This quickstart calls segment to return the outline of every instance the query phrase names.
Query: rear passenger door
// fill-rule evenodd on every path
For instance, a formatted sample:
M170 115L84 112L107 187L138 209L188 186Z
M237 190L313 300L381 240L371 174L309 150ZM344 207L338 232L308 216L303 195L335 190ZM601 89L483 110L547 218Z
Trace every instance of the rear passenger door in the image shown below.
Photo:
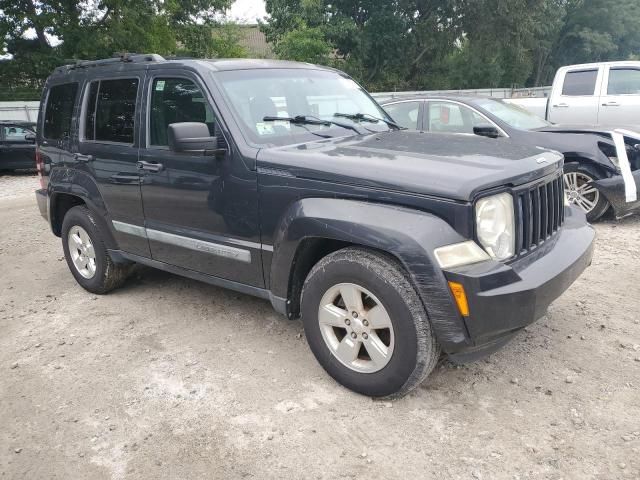
M554 94L549 106L549 120L554 123L563 124L573 124L594 125L598 124L599 94L596 87L601 84L602 69L597 67L583 69L567 70L561 80L562 88L559 95Z
M86 172L95 178L107 214L114 228L117 241L121 249L127 252L148 257L150 253L148 242L145 235L139 172L137 165L139 149L140 109L141 92L144 75L140 73L114 78L98 78L85 83L79 132L78 152L72 156L75 169Z

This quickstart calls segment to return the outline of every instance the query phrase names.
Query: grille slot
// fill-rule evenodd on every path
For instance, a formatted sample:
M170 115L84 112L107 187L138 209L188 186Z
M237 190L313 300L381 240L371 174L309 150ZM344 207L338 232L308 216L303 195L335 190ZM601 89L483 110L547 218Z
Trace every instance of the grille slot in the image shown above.
M520 256L533 250L555 235L564 222L564 188L562 175L542 183L537 183L516 191L517 224L516 255Z

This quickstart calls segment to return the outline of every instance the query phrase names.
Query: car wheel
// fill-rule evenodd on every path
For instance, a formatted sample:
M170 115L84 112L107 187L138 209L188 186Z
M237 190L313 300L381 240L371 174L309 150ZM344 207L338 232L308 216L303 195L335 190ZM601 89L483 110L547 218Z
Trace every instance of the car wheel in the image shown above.
M108 253L103 241L103 237L91 213L86 207L77 206L70 209L66 214L63 221L61 237L65 256L68 266L76 280L82 287L90 292L98 294L104 294L122 285L126 279L131 269L131 265L120 265L114 263Z
M423 305L403 268L392 258L363 248L351 247L330 254L317 263L307 277L303 288L301 308L306 337L312 351L323 368L339 383L356 392L375 397L404 395L423 381L436 365L440 350Z
M584 211L589 222L594 222L600 218L609 209L609 203L602 193L590 182L592 182L601 178L591 169L576 163L567 163L564 168L564 179L565 193L569 202L578 206Z

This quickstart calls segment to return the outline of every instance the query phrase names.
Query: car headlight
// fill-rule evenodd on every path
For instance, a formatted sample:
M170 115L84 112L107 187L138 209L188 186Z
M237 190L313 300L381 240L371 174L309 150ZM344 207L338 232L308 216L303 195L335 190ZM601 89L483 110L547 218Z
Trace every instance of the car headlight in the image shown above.
M509 193L503 193L483 198L477 201L475 209L477 237L480 243L490 256L498 260L504 260L513 256L515 252L515 232L514 209L513 196Z
M618 169L620 169L620 164L619 160L617 156L609 156L608 158L614 166Z

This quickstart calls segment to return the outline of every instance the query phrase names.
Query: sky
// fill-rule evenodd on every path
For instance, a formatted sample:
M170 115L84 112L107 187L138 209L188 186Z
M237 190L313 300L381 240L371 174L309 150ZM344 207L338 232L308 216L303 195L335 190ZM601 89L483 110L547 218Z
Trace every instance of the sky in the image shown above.
M264 0L236 0L229 11L229 17L241 23L256 23L257 19L262 19L266 14L265 9Z

